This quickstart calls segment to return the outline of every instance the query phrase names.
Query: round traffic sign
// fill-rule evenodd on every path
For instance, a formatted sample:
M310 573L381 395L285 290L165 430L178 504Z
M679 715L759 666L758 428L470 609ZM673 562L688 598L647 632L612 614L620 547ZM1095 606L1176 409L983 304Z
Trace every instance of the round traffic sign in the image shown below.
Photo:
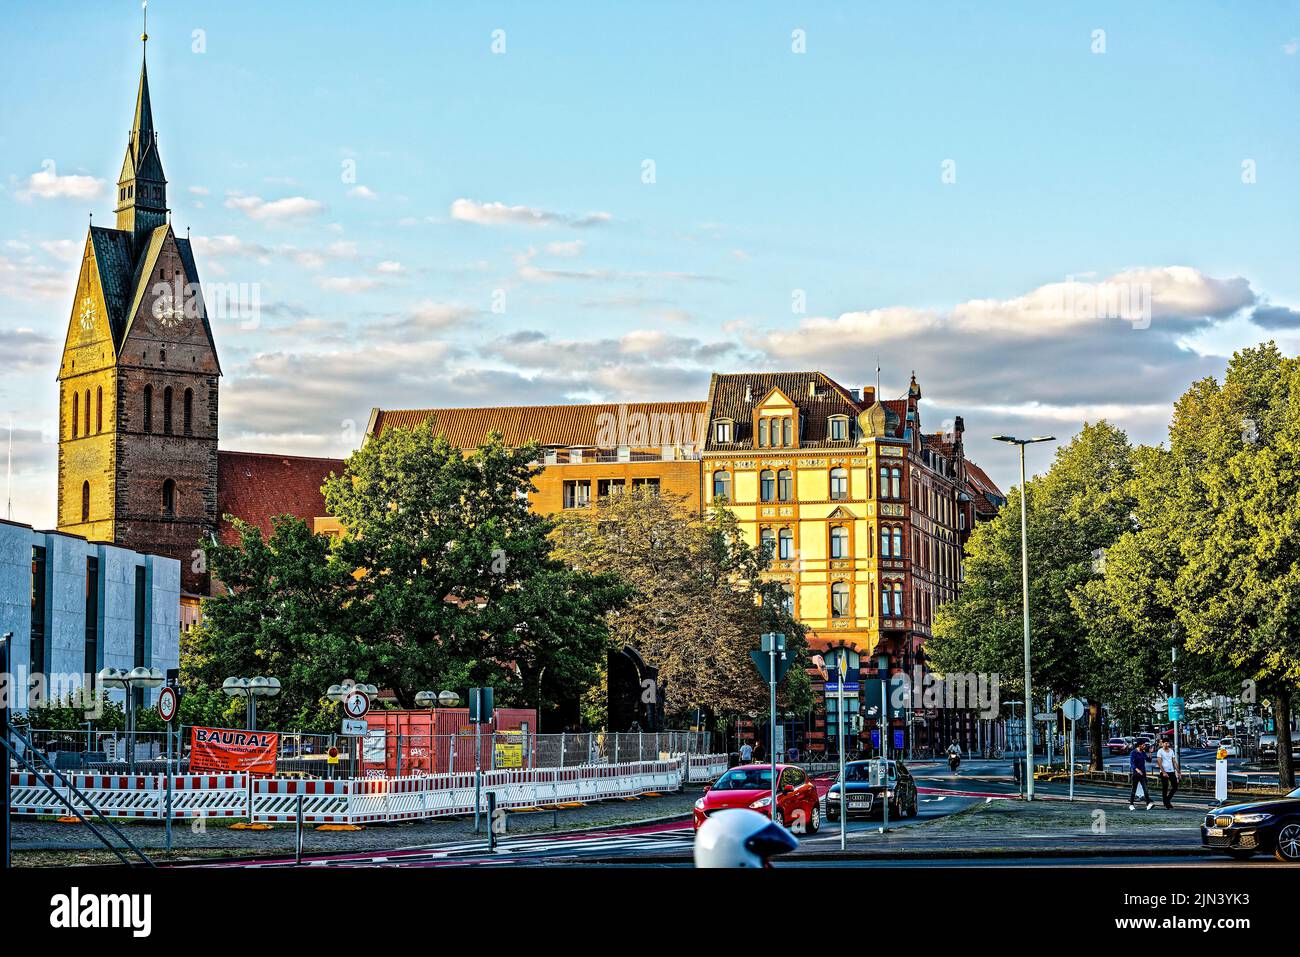
M175 716L177 709L178 701L175 689L169 685L161 689L156 705L159 716L166 722L170 722Z
M1086 708L1086 703L1081 699L1072 697L1064 702L1062 707L1065 717L1069 720L1077 720L1082 717Z
M365 692L354 690L343 699L343 707L346 714L351 718L358 719L364 717L369 709L369 699Z

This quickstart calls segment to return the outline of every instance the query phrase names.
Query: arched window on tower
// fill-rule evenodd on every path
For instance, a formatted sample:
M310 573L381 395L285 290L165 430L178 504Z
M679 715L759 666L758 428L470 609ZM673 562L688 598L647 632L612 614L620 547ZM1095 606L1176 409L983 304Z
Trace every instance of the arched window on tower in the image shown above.
M103 431L103 398L102 387L97 387L96 394L96 432L99 433Z
M175 482L170 478L164 481L162 489L162 509L165 516L169 517L173 517L175 513L176 501L176 497Z
M169 386L164 389L163 396L163 430L165 434L172 435L172 388Z
M145 385L143 392L143 431L147 433L152 432L152 385Z
M192 434L192 418L193 396L193 389L187 388L184 393L183 402L183 431L187 435Z
M72 420L72 428L71 432L72 438L78 437L80 415L79 411L80 395L79 391L73 393Z
M91 433L91 397L90 390L86 389L84 397L85 406L84 407L84 431L87 436Z
M90 508L90 486L88 481L83 481L81 511L81 522L89 522Z

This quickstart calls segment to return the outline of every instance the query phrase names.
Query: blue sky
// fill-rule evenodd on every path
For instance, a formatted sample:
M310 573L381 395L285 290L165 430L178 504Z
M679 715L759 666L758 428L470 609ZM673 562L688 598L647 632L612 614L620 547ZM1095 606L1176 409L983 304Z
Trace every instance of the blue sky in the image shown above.
M850 386L874 383L878 355L886 395L902 393L912 368L923 385L927 430L965 416L969 453L1009 486L1012 457L984 438L999 431L1074 432L1085 419L1111 418L1144 442L1161 439L1170 401L1195 377L1218 373L1231 349L1273 336L1291 353L1300 345L1300 123L1300 3L1030 3L654 4L253 3L153 0L148 68L175 226L193 232L203 281L257 284L258 317L214 321L223 367L222 447L346 455L373 407L704 397L710 370L821 368ZM9 354L0 411L15 418L14 519L53 523L55 374L88 214L108 225L140 66L138 1L12 3L0 47L0 349ZM1044 307L1061 294L1119 290L1151 297L1149 323L1088 310L1063 316Z

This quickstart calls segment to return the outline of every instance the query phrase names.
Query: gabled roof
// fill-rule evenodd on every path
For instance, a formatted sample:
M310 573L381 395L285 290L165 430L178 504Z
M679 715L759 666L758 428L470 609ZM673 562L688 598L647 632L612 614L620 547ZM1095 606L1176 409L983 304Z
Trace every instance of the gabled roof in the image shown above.
M711 429L704 449L719 452L746 450L754 447L752 417L754 412L774 389L778 389L794 403L801 415L800 448L848 449L853 447L852 430L849 439L832 441L828 437L828 419L835 415L846 415L852 419L867 406L854 399L848 390L821 372L805 372L769 372L714 374L711 380L709 398L709 420L730 419L735 422L731 442L718 443ZM810 394L810 383L816 385L816 395Z
M979 466L968 459L965 462L966 483L971 492L976 511L981 514L987 515L994 514L1007 501L1007 497Z
M231 515L259 528L265 538L271 534L271 518L286 514L300 518L311 525L313 518L326 516L322 486L331 473L343 475L346 462L341 459L295 456L218 450L218 493L219 539L226 544L235 544L239 540L233 526L224 516Z
M644 402L640 403L568 404L562 405L398 410L373 410L369 433L375 435L394 427L412 428L430 421L435 433L445 434L452 446L463 449L476 449L491 431L499 432L507 446L519 447L535 442L545 446L565 448L596 447L604 426L611 422L627 421L628 416L658 417L671 416L690 432L681 445L698 441L697 420L706 410L704 402ZM613 442L605 447L612 448L625 443ZM677 444L674 440L660 444ZM630 426L626 431L635 434Z
M132 233L108 228L91 226L89 234L103 296L106 306L115 346L120 347L127 322L128 310L135 284L132 256Z

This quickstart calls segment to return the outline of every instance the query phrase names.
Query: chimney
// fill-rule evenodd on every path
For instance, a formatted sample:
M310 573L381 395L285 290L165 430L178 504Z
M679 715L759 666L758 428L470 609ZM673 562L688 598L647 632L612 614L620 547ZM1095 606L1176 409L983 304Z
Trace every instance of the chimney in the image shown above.
M750 383L746 383L745 387L744 400L747 403L752 403L753 399L752 387Z
M875 391L874 387L868 386L861 389L862 399L862 403L865 405L872 405L875 401Z
M810 398L817 398L817 384L815 379L809 381L809 389L808 394Z
M861 402L861 391L857 388L850 388L850 395L854 402Z

